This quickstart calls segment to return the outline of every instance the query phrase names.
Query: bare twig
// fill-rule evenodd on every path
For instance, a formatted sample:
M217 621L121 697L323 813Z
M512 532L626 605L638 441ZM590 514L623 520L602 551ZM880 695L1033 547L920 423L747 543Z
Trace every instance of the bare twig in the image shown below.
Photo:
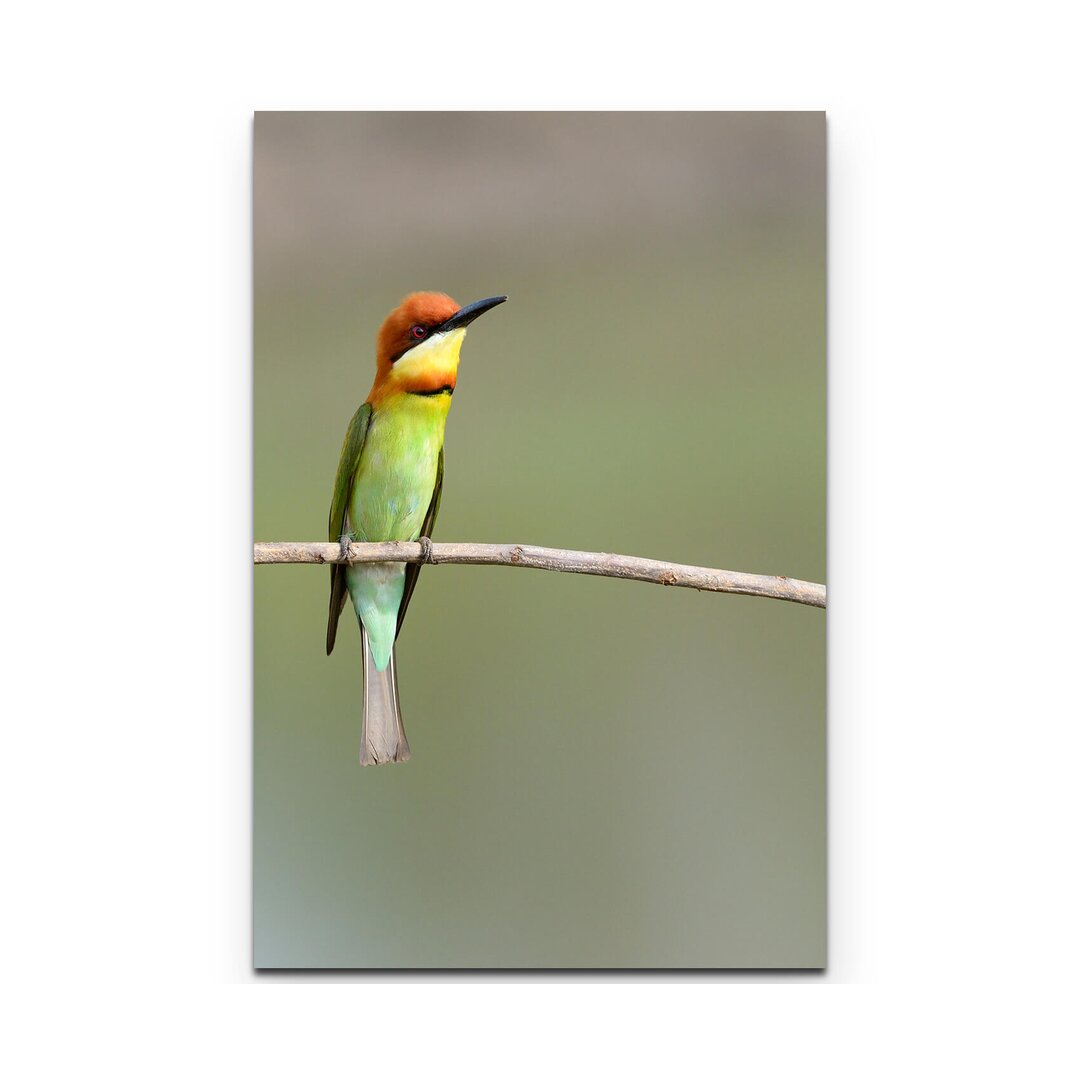
M383 562L419 562L515 566L554 571L620 578L713 592L733 593L779 599L821 608L827 606L825 585L779 576L768 576L678 564L623 555L509 544L391 542L379 543L352 543L345 561L338 543L265 542L254 544L254 564L313 564Z

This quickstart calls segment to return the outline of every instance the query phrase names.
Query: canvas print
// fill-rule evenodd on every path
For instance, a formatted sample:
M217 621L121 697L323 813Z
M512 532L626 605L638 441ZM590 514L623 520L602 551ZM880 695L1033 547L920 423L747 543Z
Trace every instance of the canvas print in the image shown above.
M823 113L339 113L257 113L254 125L254 964L258 969L823 968L826 963L825 734L825 124Z

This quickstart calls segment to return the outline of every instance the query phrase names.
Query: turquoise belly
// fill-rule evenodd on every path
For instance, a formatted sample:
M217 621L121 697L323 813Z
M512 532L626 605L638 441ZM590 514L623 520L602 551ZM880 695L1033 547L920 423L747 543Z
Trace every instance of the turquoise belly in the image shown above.
M433 496L445 422L445 410L433 410L430 399L419 398L372 417L348 509L350 531L357 541L417 540ZM405 565L380 563L351 566L346 573L346 581L355 611L367 631L373 658L378 669L385 670L392 652L404 587Z

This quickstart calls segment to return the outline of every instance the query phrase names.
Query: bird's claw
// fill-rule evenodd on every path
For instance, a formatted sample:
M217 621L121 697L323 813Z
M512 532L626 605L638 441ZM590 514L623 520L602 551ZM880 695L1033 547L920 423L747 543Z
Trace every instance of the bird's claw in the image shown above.
M423 535L419 537L419 543L421 547L421 562L427 564L433 564L435 561L432 554L432 544L430 538Z
M350 553L351 537L342 534L339 538L341 561L347 563L350 561Z

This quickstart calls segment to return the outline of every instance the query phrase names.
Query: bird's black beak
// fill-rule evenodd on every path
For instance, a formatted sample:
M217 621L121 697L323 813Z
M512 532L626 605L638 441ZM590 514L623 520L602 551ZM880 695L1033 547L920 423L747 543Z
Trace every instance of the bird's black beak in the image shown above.
M496 296L474 302L462 308L454 315L436 328L434 332L441 333L466 327L477 318L484 313L506 301L508 296Z

